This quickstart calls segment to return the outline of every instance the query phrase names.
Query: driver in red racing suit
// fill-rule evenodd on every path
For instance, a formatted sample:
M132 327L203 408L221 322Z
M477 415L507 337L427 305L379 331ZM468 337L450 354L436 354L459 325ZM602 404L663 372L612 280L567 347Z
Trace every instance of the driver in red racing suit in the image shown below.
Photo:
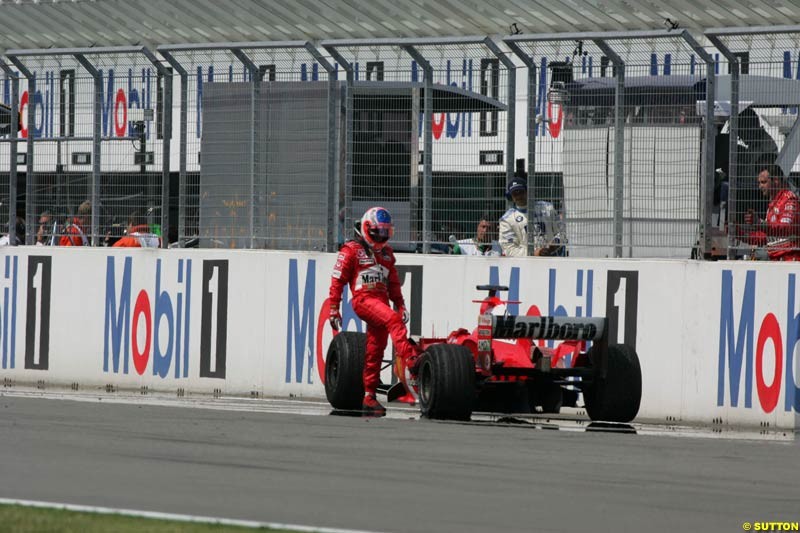
M374 207L369 209L355 225L356 239L348 241L341 247L333 272L329 291L330 309L329 321L335 331L341 327L340 303L344 286L349 284L352 295L352 305L356 315L367 323L367 336L363 378L365 395L362 405L362 411L384 415L385 409L375 397L377 387L380 382L380 373L383 354L387 344L387 338L390 334L399 358L409 361L417 355L417 350L407 337L406 323L409 315L406 309L392 249L386 244L394 232L390 214L385 208ZM394 303L395 311L389 305L390 299Z
M771 199L764 219L755 223L752 211L747 212L744 217L745 228L748 233L744 239L748 243L758 246L765 246L769 259L775 261L800 261L800 203L796 194L784 185L782 173L778 167L771 166L762 170L758 176L758 186L763 195Z

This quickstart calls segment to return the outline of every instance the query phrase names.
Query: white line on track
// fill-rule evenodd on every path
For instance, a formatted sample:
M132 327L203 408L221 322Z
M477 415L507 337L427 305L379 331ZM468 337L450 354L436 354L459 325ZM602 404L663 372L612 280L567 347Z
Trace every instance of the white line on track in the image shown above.
M0 505L17 505L27 507L41 508L108 515L119 515L132 517L216 525L235 526L254 529L265 528L287 530L306 533L379 533L371 531L334 528L244 520L200 516L115 508L79 505L63 503L0 498Z

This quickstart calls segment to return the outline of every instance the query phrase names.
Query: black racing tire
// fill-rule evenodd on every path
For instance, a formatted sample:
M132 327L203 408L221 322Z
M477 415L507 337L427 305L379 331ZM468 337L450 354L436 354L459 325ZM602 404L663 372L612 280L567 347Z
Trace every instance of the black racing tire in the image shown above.
M418 384L421 413L424 418L469 421L476 397L475 378L475 364L472 352L466 347L453 344L436 344L429 347L421 357L418 369Z
M325 390L328 401L335 409L348 410L361 410L364 395L363 372L366 348L366 334L354 332L340 332L333 339L328 349L326 357L325 380Z
M585 386L583 392L585 405L587 413L592 420L626 423L632 421L638 413L641 401L642 387L641 369L638 357L634 349L628 345L621 344L608 346L608 359L607 374L605 379L595 378L594 382ZM595 356L593 348L589 355L593 365Z
M561 385L554 383L551 378L537 375L529 385L529 396L531 403L531 412L535 412L535 406L541 407L543 413L558 414L563 404L563 390Z

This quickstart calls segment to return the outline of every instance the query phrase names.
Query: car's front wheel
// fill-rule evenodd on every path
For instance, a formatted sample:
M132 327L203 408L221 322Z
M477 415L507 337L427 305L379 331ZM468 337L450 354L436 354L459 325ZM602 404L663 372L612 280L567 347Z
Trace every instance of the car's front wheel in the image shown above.
M422 416L433 419L464 420L470 419L476 394L475 385L475 365L472 353L467 347L453 344L436 344L429 347L421 357L418 369L418 377L419 397Z
M326 357L325 380L325 390L328 401L335 409L350 410L360 410L364 394L363 377L363 371L366 346L366 334L354 332L340 332L333 339L329 347Z

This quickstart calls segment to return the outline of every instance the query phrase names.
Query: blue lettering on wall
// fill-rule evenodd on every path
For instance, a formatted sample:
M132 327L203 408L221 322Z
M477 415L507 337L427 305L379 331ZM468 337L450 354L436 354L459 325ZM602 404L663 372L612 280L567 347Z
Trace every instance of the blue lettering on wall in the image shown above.
M109 352L111 355L114 373L118 373L121 348L124 344L123 373L128 374L129 344L126 340L129 338L131 275L131 257L125 257L122 281L119 294L119 309L117 305L115 266L114 258L110 255L107 259L107 264L104 335L104 348L103 371L109 372Z
M794 363L795 349L796 345L800 342L800 310L795 314L795 301L796 279L795 274L789 274L788 279L787 322L787 336L785 350L786 357L785 372L786 385L785 404L785 410L788 411L792 409L796 412L800 413L800 387L796 386L794 371L795 361Z
M718 377L718 406L724 405L725 378L726 360L729 371L730 404L734 407L738 406L739 388L742 372L743 357L745 361L745 407L750 408L752 395L753 355L754 315L755 302L756 272L751 270L747 272L743 297L739 317L739 324L734 338L735 323L733 309L733 278L731 270L724 270L722 274L721 289L719 342Z
M512 267L507 285L509 289L507 299L513 301L519 301L519 287L520 271L519 267ZM492 285L501 285L499 270L497 266L491 266L490 269L489 283ZM515 315L519 315L519 304L513 303L515 304L508 304L507 308L510 314Z
M131 306L132 288L132 260L130 256L124 258L122 280L118 292L117 287L114 255L107 258L106 286L104 320L103 372L119 373L120 359L122 355L122 373L127 374L129 370L129 359L132 354L137 373L143 375L152 355L152 374L166 379L173 361L175 362L175 377L188 377L190 321L191 260L178 259L177 280L177 289L174 300L168 289L162 289L162 259L156 259L154 294L142 288L136 292L135 303ZM144 325L144 341L140 342L139 338L131 335L131 330L135 330L137 322ZM166 325L167 333L166 351L161 349L162 316Z
M5 257L4 266L2 298L2 320L0 323L0 342L2 345L2 369L15 368L15 356L16 316L18 257L7 255Z
M294 362L295 373L294 378L297 383L301 382L305 363L307 363L306 381L311 384L314 358L315 319L315 280L316 260L309 260L306 272L306 280L301 306L299 288L298 263L297 259L290 259L289 264L289 276L287 304L287 315L286 382L290 384L292 377L292 362Z

